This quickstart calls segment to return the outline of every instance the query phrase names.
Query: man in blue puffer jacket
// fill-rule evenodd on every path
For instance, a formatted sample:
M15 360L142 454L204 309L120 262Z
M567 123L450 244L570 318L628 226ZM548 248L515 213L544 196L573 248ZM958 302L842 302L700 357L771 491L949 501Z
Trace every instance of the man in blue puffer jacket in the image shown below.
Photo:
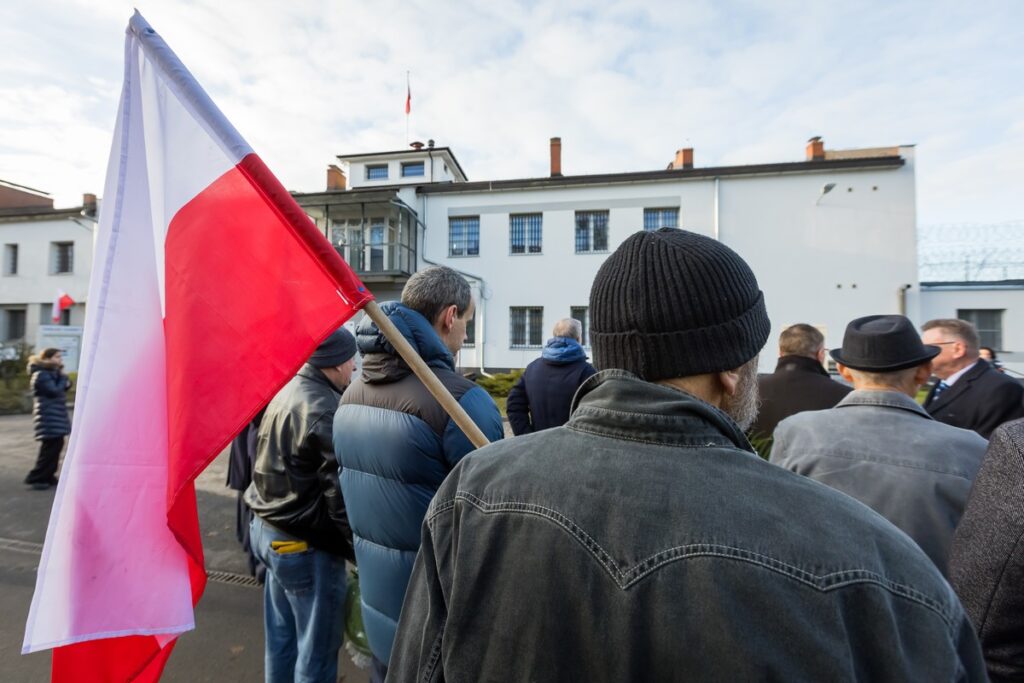
M564 425L569 419L572 400L579 386L597 371L588 361L585 351L580 342L582 327L578 320L567 318L557 322L552 332L553 337L547 341L540 358L530 363L519 380L509 393L507 401L507 415L514 434L521 435Z
M357 327L357 345L363 357L361 376L346 390L334 420L334 448L340 467L340 479L358 564L364 626L374 659L371 680L383 680L412 566L419 548L421 526L428 504L448 473L474 447L368 318ZM455 372L453 356L466 340L466 325L475 313L469 283L453 269L437 266L416 273L404 287L401 303L388 301L380 306L491 442L503 438L502 418L492 398L480 387Z

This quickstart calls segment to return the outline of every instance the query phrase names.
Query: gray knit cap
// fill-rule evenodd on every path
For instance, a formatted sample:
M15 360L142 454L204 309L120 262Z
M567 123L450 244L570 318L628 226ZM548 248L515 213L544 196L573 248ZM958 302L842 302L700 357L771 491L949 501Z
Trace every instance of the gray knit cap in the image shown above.
M651 232L638 232L626 240L602 265L593 283L590 297L591 337L595 363L599 369L622 368L650 381L736 369L754 357L763 347L771 330L764 299L751 269L740 256L717 240L684 230L665 228Z

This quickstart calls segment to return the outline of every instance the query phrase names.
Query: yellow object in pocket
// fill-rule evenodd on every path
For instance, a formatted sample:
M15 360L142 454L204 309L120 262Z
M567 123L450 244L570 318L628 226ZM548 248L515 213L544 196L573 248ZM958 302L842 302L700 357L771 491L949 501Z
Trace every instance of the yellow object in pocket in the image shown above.
M279 554L290 554L302 552L308 550L308 544L304 541L272 541L271 546L272 550Z

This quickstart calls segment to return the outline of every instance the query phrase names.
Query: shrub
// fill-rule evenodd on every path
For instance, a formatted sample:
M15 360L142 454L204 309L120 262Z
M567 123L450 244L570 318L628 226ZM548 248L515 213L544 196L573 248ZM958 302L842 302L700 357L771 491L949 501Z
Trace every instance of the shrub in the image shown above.
M522 375L523 370L512 370L511 372L494 374L492 377L480 377L475 381L482 387L494 398L502 398L507 397L511 389Z

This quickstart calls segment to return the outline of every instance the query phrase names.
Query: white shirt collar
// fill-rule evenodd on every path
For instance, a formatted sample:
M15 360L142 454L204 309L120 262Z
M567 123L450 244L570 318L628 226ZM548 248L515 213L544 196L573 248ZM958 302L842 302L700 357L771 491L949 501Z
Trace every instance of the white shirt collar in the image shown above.
M970 370L977 365L978 361L976 360L975 362L963 368L944 380L943 380L947 385L951 387L965 374Z

